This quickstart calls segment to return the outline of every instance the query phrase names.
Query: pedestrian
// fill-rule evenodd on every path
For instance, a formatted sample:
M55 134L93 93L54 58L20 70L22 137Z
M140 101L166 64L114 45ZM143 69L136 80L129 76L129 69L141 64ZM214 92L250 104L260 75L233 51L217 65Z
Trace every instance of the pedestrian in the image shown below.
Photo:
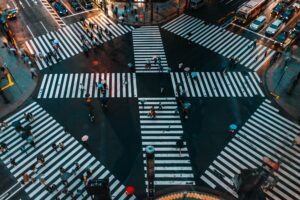
M65 146L63 142L60 142L58 145L58 147L62 150L64 150Z
M11 52L16 56L17 55L17 51L15 47L13 45L10 49L10 53Z
M161 63L162 62L158 62L159 71L162 72L163 72L163 67Z
M258 59L258 55L256 55L255 60L256 63Z
M22 178L21 184L23 184L23 185L30 181L31 177L28 173L23 173Z
M0 121L0 131L8 127L8 124L6 122L2 121L1 123Z
M180 139L176 141L176 145L178 149L179 147L179 151L181 157L181 150L184 146L184 142L182 137L180 137Z
M34 67L31 67L30 70L31 74L31 78L34 79L38 77L36 71Z
M94 28L94 24L91 22L89 22L89 26L92 31Z
M30 113L24 113L24 117L26 121L33 122L34 120L33 114L29 112Z
M157 57L158 56L155 56L153 57L154 65L156 65L158 60Z
M150 110L148 114L148 116L152 118L153 120L156 116L156 114L154 106L151 106Z
M12 167L16 167L17 165L17 163L15 159L14 158L10 158L10 165L11 163Z
M62 167L60 167L60 175L63 176L65 174L66 170Z
M51 145L53 149L57 152L58 150L58 145L57 147L56 143L54 143Z
M161 101L160 103L159 101L158 110L162 110L163 108Z
M37 162L41 164L42 165L44 165L45 161L45 158L43 154L38 154L37 157Z
M0 150L2 153L8 151L8 147L6 143L2 142L0 144Z
M264 53L264 58L266 58L268 54L268 53L267 49Z
M183 117L186 119L188 119L188 113L187 109L183 108L182 111Z
M181 83L179 82L177 83L176 84L176 94L179 96L181 93Z
M79 163L77 162L75 163L73 164L75 164L75 168L73 170L73 175L75 176L77 172L81 167Z

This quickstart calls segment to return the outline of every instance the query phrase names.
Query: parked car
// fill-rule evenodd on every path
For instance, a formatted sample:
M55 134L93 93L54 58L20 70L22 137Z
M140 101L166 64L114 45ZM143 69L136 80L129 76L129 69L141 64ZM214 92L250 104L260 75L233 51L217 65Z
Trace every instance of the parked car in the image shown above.
M294 15L295 11L295 8L293 7L289 7L288 9L284 11L284 13L280 16L280 20L281 19L286 22L290 20Z
M275 43L280 45L281 46L285 45L284 44L284 43L288 37L288 35L289 35L287 31L283 31L276 37L275 41L277 41Z
M81 11L82 9L80 5L77 0L69 0L70 5L72 6L75 11Z
M273 9L271 14L274 15L279 15L282 11L283 13L284 7L284 5L282 3L278 3Z
M300 1L299 0L292 5L296 10L297 12L300 11Z
M92 9L93 8L93 4L92 4L91 0L80 0L80 3L87 9Z
M59 15L62 16L64 16L68 14L68 12L64 5L60 2L55 2L54 5L54 7Z
M264 15L260 16L251 24L250 23L250 27L249 28L254 31L256 31L263 27L266 22L266 16L262 16Z
M266 30L265 34L268 36L272 36L276 34L279 30L283 24L282 20L278 19L274 21Z

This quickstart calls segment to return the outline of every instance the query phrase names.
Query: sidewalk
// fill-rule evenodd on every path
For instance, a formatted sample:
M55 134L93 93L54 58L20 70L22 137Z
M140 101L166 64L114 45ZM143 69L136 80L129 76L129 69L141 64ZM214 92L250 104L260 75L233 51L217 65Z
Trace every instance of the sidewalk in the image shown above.
M6 63L8 69L12 76L14 83L15 81L15 85L3 91L5 98L0 94L0 118L1 118L18 108L23 103L29 98L36 88L38 79L32 80L30 71L28 66L24 64L19 56L14 56L8 49L4 47L2 48L3 44L1 40L0 45L0 59L1 63Z
M269 92L273 92L275 94L274 99L280 107L299 122L300 118L300 79L294 83L293 87L293 83L297 76L300 71L300 44L298 43L297 45L293 46L292 50L291 59L288 63L287 67L285 67L285 55L282 56L278 62L277 62L266 71L265 78L265 83Z
M128 2L113 2L113 4L107 4L107 10L108 8L107 15L115 21L129 25L143 26L144 25L157 25L170 20L175 17L184 12L186 0L168 0L164 2L157 2L153 3L153 20L151 20L151 13L150 4L140 3L132 3L130 8ZM126 6L126 11L125 9ZM116 14L113 13L118 13Z

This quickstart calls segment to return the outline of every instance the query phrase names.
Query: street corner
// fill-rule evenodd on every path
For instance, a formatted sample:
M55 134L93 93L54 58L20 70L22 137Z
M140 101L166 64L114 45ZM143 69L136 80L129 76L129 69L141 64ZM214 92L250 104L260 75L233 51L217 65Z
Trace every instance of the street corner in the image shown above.
M170 78L170 74L166 73L137 73L136 77L137 83L138 98L139 97L172 97L174 96L174 92L172 86L171 80Z

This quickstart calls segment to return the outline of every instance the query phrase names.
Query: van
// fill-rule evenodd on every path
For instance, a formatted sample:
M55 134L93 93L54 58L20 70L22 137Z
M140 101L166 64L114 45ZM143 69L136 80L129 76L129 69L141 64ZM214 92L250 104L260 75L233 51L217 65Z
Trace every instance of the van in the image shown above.
M190 9L194 9L194 10L199 8L203 6L204 4L204 0L190 0Z

